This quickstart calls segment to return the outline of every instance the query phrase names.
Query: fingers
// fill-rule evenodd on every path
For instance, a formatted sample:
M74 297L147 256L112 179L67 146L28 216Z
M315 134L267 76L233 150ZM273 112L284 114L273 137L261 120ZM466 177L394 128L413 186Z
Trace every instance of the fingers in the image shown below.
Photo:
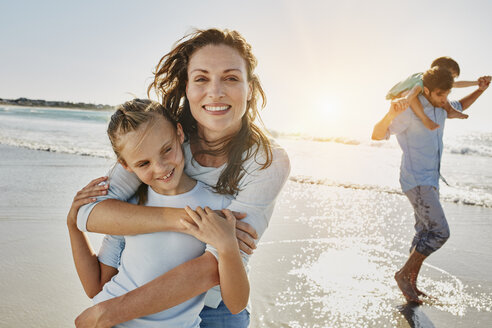
M202 222L202 220L199 214L191 209L188 205L187 207L186 205L185 210L189 217L198 225L196 226L200 226ZM198 207L197 210L199 209Z
M198 232L198 228L196 226L189 222L183 219L180 219L180 223L191 233L193 234L197 232Z
M222 212L225 216L226 220L230 222L235 222L236 220L236 218L231 211L227 209L223 209Z
M240 230L248 234L251 238L256 239L258 239L258 235L255 229L249 224L245 222L241 221L236 221L236 229L239 230Z
M240 230L237 230L236 228L236 237L238 240L238 242L241 242L251 249L256 249L256 247L255 240L248 234Z
M77 193L74 198L74 202L75 201L90 197L95 197L107 194L107 191L109 187L109 184L102 185L98 185L102 182L105 181L109 178L107 177L101 177L91 181L91 182L79 191Z
M239 240L238 241L239 249L249 255L253 254L253 249L252 249L247 245L243 242Z
M232 213L238 221L239 220L244 219L247 215L246 213L236 212L237 211L232 211Z
M106 176L102 176L104 177L100 177L93 180L85 187L82 189L86 189L85 188L97 185L102 182L107 180L109 178Z

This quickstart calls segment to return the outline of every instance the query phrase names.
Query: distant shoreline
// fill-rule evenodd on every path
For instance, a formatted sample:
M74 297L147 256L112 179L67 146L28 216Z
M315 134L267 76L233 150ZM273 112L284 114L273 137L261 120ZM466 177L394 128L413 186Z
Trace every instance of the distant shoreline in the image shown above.
M29 107L46 107L55 108L78 109L103 110L103 111L112 110L116 107L105 104L91 104L80 102L77 103L61 101L49 101L38 99L19 98L15 99L4 99L0 98L0 105L20 106Z

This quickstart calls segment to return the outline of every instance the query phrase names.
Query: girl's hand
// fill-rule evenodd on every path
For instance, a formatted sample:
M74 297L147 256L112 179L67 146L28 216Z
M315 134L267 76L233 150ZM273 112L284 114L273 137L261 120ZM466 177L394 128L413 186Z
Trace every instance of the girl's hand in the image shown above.
M78 191L73 200L72 205L67 216L67 224L70 227L76 227L77 220L77 216L79 208L84 205L96 201L95 197L106 194L110 184L98 185L102 182L106 181L109 177L100 177L93 180L87 185L79 191Z
M230 210L223 210L224 218L220 216L214 211L207 207L203 209L198 206L194 212L188 205L185 210L195 224L193 224L181 218L181 222L187 230L186 232L205 243L212 245L217 249L219 253L226 252L232 248L238 248L238 243L236 239L236 219Z

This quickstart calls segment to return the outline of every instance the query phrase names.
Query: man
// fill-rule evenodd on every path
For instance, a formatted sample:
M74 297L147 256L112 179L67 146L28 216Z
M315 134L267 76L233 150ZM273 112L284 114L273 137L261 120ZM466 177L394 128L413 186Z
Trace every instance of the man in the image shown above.
M422 303L418 296L427 296L418 289L416 283L418 274L424 260L443 245L449 237L449 228L439 198L439 189L440 165L443 148L443 131L447 113L442 108L446 102L454 81L451 72L443 68L435 67L424 73L423 78L424 92L418 96L423 106L425 114L440 126L437 130L428 130L410 108L405 108L403 103L398 102L392 103L388 112L381 121L375 125L372 137L373 140L389 139L390 134L395 134L403 153L400 171L400 183L403 191L410 201L414 209L416 222L415 226L416 232L410 250L410 255L406 263L395 275L395 280L406 299L410 302ZM477 90L459 101L452 101L451 105L455 108L462 111L467 109L488 87L490 83L490 76L479 78L479 86Z

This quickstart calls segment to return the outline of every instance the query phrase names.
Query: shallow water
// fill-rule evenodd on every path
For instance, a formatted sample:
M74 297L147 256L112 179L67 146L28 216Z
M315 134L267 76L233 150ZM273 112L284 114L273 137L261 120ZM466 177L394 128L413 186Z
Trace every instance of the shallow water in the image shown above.
M434 297L419 307L407 306L392 276L406 260L413 231L411 206L404 196L361 190L356 190L318 185L308 185L290 182L286 187L276 210L275 220L252 260L252 266L260 271L253 270L251 276L257 301L254 305L254 327L437 327L453 326L457 319L468 327L479 326L476 322L492 321L492 299L491 254L483 254L483 249L476 249L480 262L474 256L460 257L458 263L452 255L455 248L465 249L471 253L476 253L468 244L474 238L472 229L465 238L451 239L442 249L430 257L424 265L419 282L420 287ZM445 207L452 227L457 214L471 214L474 208L450 204ZM458 276L455 269L457 265L478 268L466 276ZM490 218L481 221L480 229L488 234L492 233L492 222ZM295 234L284 240L278 232L289 230ZM492 250L492 242L486 240L485 249ZM278 254L278 259L271 263L272 254Z

